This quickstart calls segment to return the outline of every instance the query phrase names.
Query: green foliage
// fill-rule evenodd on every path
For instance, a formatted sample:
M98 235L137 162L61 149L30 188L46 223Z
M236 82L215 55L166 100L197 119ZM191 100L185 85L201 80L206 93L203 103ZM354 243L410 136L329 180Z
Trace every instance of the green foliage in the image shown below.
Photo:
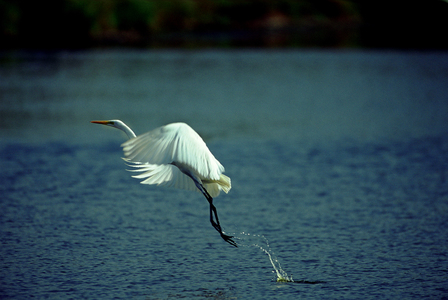
M447 29L446 15L448 3L438 0L428 0L424 5L406 4L406 13L387 14L390 9L384 0L379 6L377 1L337 0L42 0L38 1L16 0L0 0L0 37L5 42L3 47L81 47L105 44L144 44L164 35L195 34L226 32L241 32L251 36L265 32L265 36L260 38L260 42L280 45L287 39L289 45L342 46L357 44L361 40L367 41L377 35L376 41L385 41L383 35L393 31L386 27L401 26L394 36L402 37L406 28L412 28L417 31L430 25L431 29ZM419 34L421 41L432 42L427 37L432 34ZM358 37L360 32L364 34L364 39ZM384 15L388 23L384 25Z
M145 32L149 31L153 23L156 12L155 5L153 1L138 0L123 0L121 1L117 1L116 6L115 12L117 28L123 30L136 30L141 32Z
M20 10L16 3L0 0L0 27L3 35L12 36L17 35L19 30L18 26L20 17Z

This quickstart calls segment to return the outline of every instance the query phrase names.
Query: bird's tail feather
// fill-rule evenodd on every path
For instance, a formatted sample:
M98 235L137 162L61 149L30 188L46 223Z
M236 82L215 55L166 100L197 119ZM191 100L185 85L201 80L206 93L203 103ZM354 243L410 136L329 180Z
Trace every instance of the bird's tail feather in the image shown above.
M231 179L227 176L221 173L220 178L217 182L220 186L222 190L226 193L228 193L230 191L231 187Z
M218 196L221 190L225 192L226 193L228 193L231 188L231 181L229 177L225 175L221 174L219 180L202 180L202 184L203 183L206 190L207 190L211 197L213 197L213 198Z

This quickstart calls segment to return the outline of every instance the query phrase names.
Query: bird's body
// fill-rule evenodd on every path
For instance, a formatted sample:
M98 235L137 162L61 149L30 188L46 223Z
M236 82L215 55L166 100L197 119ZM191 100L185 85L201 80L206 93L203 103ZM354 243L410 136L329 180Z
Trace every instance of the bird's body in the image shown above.
M173 123L158 128L129 140L122 144L126 162L136 169L132 170L141 173L132 177L143 179L142 184L154 184L195 191L197 188L195 182L190 179L193 177L199 182L203 184L212 197L218 196L221 190L228 192L231 187L230 178L222 174L225 169L209 150L205 143L202 139L191 127L184 123Z
M92 123L107 125L124 131L130 139L121 145L125 156L124 160L132 167L132 171L141 173L132 177L144 180L140 183L171 187L193 191L198 190L202 192L210 204L210 221L215 229L220 233L223 239L235 247L235 242L228 236L223 233L219 221L216 209L213 203L213 198L219 195L220 191L228 192L231 188L230 178L223 174L224 168L219 161L215 158L199 135L188 125L184 123L174 123L163 126L138 136L123 122L119 120L112 120L108 121L92 121Z

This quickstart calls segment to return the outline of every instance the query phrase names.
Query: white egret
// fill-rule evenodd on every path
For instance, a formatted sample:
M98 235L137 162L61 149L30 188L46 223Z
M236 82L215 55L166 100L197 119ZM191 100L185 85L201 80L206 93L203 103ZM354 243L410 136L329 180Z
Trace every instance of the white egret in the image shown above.
M220 234L223 239L230 244L237 247L231 236L225 235L221 229L216 208L213 204L213 197L218 196L221 190L227 193L231 188L231 179L223 174L224 168L219 161L215 158L199 135L188 125L184 123L174 123L163 126L138 136L121 120L108 120L104 121L90 121L93 123L105 125L117 128L125 132L130 139L122 144L125 160L134 169L129 171L142 173L131 177L143 179L142 184L153 184L189 190L198 190L203 193L210 205L210 221L212 225Z

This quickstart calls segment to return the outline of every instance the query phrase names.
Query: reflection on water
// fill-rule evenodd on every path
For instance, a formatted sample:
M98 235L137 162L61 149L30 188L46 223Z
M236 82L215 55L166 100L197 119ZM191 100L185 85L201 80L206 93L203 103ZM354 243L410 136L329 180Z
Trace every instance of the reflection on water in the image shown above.
M447 105L445 100L448 71L446 55L442 53L334 52L326 51L123 51L108 51L41 53L20 53L4 54L0 69L0 120L1 135L33 138L38 135L54 138L70 135L84 140L90 136L97 137L86 123L92 119L121 119L141 133L170 122L185 121L206 137L227 136L258 136L265 137L283 135L313 138L329 138L350 137L371 139L378 137L417 136L440 133L446 126Z

